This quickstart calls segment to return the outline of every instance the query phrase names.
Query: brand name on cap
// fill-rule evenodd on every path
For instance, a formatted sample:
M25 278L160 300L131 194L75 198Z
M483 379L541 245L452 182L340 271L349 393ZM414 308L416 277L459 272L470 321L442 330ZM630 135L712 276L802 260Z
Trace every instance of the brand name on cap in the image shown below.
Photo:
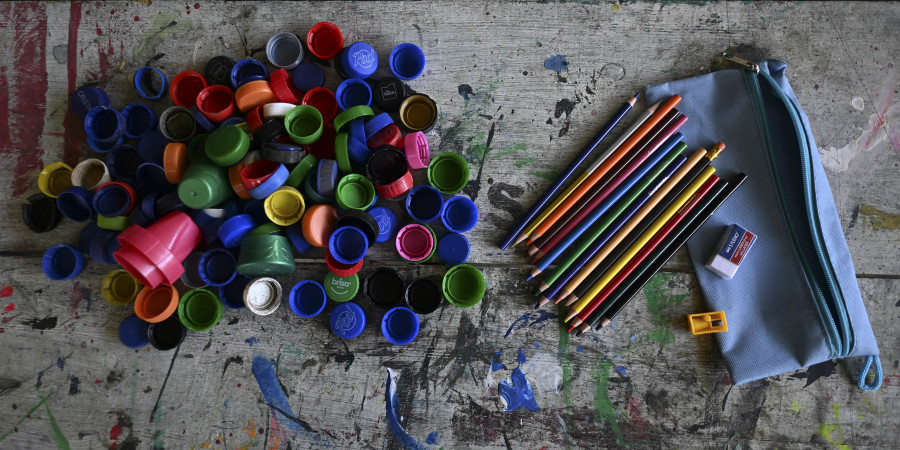
M79 90L77 94L79 99L82 103L85 108L90 109L92 108L92 105L90 101L87 97L84 91Z
M375 218L379 227L379 230L385 230L382 232L387 232L390 227L390 222L389 218L386 214L382 213Z
M355 315L349 310L345 310L340 313L335 321L334 328L342 333L346 333L350 331L355 327L357 320Z
M354 52L351 56L352 57L354 65L359 66L364 68L368 68L372 66L375 61L375 56L374 52L365 49Z
M383 99L388 100L397 99L397 89L394 83L391 83L381 88L382 95Z
M340 280L336 279L332 279L331 285L333 290L338 294L343 294L347 292L351 284L350 282Z

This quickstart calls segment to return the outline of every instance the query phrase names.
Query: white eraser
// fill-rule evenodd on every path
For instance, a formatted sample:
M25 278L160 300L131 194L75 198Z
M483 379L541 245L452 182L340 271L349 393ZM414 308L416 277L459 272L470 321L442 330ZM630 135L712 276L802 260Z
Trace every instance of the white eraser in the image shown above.
M758 236L737 224L732 224L725 232L716 246L713 253L705 266L706 267L721 277L729 279L733 278L739 267L742 261L746 256Z

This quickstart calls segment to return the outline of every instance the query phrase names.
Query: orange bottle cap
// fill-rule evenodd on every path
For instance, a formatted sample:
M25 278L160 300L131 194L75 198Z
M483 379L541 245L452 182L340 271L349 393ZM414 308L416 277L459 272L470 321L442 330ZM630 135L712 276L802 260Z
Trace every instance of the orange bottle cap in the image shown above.
M317 247L328 247L329 239L334 230L338 216L338 212L336 208L327 204L317 204L309 208L303 216L301 226L303 235L310 244Z
M240 111L244 113L260 106L270 103L277 103L278 99L267 80L255 80L247 83L241 86L235 93L235 101Z
M134 309L137 316L147 322L152 323L159 323L171 316L176 311L179 301L179 295L177 290L171 285L161 285L155 289L146 286L139 292L135 300Z
M163 160L163 164L167 180L172 184L179 184L186 169L188 164L188 148L186 144L178 142L170 142L165 148Z

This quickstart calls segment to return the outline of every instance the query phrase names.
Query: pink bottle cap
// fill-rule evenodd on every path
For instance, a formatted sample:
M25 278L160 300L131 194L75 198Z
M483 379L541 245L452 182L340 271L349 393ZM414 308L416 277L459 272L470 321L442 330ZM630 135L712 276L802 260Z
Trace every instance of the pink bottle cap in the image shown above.
M405 226L398 231L396 239L396 248L399 254L405 259L412 262L417 262L426 259L432 252L434 248L434 237L429 229L423 225L413 223Z
M118 240L121 245L114 253L116 261L143 284L154 289L161 284L174 284L184 272L183 262L194 248L199 244L201 237L200 230L187 214L176 210L144 229L138 225L133 225L118 235Z
M430 147L424 132L418 131L419 132L410 133L405 136L403 148L411 169L420 169L427 168L430 161Z

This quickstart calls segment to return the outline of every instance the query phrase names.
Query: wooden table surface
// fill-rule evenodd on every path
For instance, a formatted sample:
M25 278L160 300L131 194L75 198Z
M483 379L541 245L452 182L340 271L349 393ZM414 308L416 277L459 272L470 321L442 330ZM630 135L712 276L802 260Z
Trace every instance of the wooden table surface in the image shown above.
M893 101L898 84L900 4L844 2L538 2L260 3L120 2L0 4L0 224L0 448L454 448L899 448L900 427L900 256L900 108ZM106 89L117 109L138 99L131 84L135 69L150 63L171 75L185 69L202 70L206 60L217 55L265 59L265 42L278 31L304 33L318 20L336 23L349 41L365 40L378 49L384 74L388 51L400 42L413 42L425 50L428 70L410 85L439 102L440 122L428 136L434 153L455 151L469 160L472 174L464 193L477 202L482 218L469 237L474 246L470 261L483 270L489 287L481 305L464 310L447 305L423 319L418 339L404 347L388 345L375 324L354 340L339 340L328 328L329 305L319 317L299 320L284 304L275 315L259 317L246 310L229 310L209 332L191 333L176 351L128 350L117 340L117 326L133 309L108 305L100 295L100 279L113 267L90 261L76 280L52 282L39 269L42 251L57 243L76 244L81 225L66 220L57 230L39 235L28 231L21 222L21 204L37 190L37 175L44 165L61 160L73 165L92 154L67 103L71 91L87 83ZM529 267L522 249L499 253L497 242L626 98L649 84L704 74L721 66L720 54L728 49L748 59L778 58L788 62L787 74L810 120L825 165L884 365L884 385L877 393L858 390L844 364L832 362L734 387L712 336L691 336L684 315L706 309L683 250L607 330L574 338L563 332L556 311L532 309L534 282L524 282ZM367 258L363 274L377 265L396 266L408 280L445 272L441 263L405 266L387 244L379 244ZM506 413L497 391L519 366L536 398L531 405ZM321 251L300 258L296 273L278 278L286 286L326 274ZM383 314L359 297L373 323ZM335 88L340 80L328 66L326 87ZM171 103L149 102L159 113ZM390 399L397 414L385 414Z

